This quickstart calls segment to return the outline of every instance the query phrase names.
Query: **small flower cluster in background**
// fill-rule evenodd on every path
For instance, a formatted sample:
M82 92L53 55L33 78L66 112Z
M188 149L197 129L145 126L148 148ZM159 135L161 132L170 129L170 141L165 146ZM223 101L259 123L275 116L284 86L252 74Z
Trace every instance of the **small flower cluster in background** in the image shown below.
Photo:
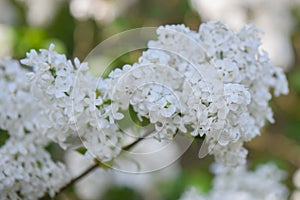
M266 164L258 167L255 172L250 172L244 167L239 168L234 170L218 166L214 166L214 173L217 175L213 181L213 188L209 194L202 194L198 192L195 188L191 188L184 193L180 199L181 200L220 200L218 199L227 200L252 200L256 199L273 200L282 200L287 199L288 193L286 187L282 184L278 182L282 181L285 177L285 173L272 164Z

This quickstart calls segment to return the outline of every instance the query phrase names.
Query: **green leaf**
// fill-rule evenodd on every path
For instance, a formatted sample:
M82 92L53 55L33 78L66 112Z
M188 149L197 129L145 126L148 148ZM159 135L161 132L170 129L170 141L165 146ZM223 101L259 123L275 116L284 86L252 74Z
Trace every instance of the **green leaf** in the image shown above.
M142 127L146 126L150 124L150 120L148 118L142 117L142 121L141 122L137 115L137 112L135 112L133 107L131 104L129 107L129 113L131 118L135 123L137 126Z
M9 138L10 137L8 131L0 129L0 147L2 147L6 142Z
M289 73L289 78L291 87L299 93L300 93L300 71L296 71L294 72L290 74Z
M80 147L76 149L77 152L83 155L87 152L87 149L84 147Z

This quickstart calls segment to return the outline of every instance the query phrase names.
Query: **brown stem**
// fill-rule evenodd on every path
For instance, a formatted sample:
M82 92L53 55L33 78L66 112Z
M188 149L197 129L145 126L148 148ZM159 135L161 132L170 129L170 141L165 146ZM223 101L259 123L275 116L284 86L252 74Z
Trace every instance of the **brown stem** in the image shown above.
M96 163L94 164L88 168L82 173L78 176L72 179L68 184L61 188L60 189L53 198L64 191L69 187L85 176L100 166L98 165L100 164ZM41 198L39 199L41 200L46 200L53 199L47 194L46 194Z
M72 185L85 176L100 166L98 165L100 164L96 163L94 164L88 168L81 174L73 179L66 185L60 189L57 193L58 194L62 192L68 188L68 187Z
M69 183L61 188L56 194L53 198L58 195L60 194L68 188L74 184L82 178L84 177L91 172L99 167L104 168L108 168L107 165L106 165L99 160L98 159L94 159L94 161L95 163L88 168L82 173L76 177L72 179ZM133 147L144 138L140 138L138 139L132 143L128 145L123 147L122 150L126 150L127 151L131 149ZM47 194L46 194L39 200L48 200L52 198Z

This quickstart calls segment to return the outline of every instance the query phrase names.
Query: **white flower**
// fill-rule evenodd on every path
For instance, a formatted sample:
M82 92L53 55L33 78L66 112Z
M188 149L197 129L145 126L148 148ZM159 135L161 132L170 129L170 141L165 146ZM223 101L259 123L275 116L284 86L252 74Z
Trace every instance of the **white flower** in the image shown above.
M25 4L26 12L25 11L26 16L26 19L29 25L34 26L46 26L51 23L60 7L63 2L62 0L46 0L42 1L36 0L19 0L17 1L21 2Z
M300 169L298 169L294 174L293 178L293 182L295 186L299 189L300 189Z
M48 193L52 198L59 189L70 181L71 177L66 168L62 163L55 163L51 158L49 153L38 143L36 143L35 138L30 135L18 140L10 139L1 147L0 152L1 159L0 162L1 167L0 172L0 199L37 199L43 196Z
M213 186L211 190L208 194L203 194L199 192L195 189L191 189L185 192L179 200L188 200L192 199L207 200L250 200L262 199L267 200L282 200L287 199L287 188L281 183L280 183L285 176L285 172L281 171L275 166L271 164L267 164L258 167L254 172L245 170L247 169L244 166L239 168L229 169L224 168L219 166L215 167L215 172L216 176L213 181Z
M110 22L120 15L125 11L133 4L134 4L138 1L134 0L115 0L111 1L99 0L87 0L83 1L77 0L71 0L70 5L70 9L71 13L75 18L80 20L92 18L93 19L100 23L104 23L105 24Z
M156 191L159 186L157 183L174 180L179 175L180 169L179 163L175 162L169 167L167 159L175 160L180 152L176 144L169 146L168 141L164 142L160 142L154 139L145 139L138 143L131 152L129 158L127 154L117 160L116 164L112 165L113 170L105 170L100 168L95 170L75 184L76 192L81 199L92 200L101 198L105 191L111 187L118 186L131 188L142 194L146 198L152 193ZM66 163L69 168L72 175L76 177L80 174L92 164L92 161L77 152L68 151L66 155ZM160 155L159 157L155 156L142 156L140 155L159 150L160 148L165 150L155 153ZM149 173L138 173L144 171L149 171L156 168L160 168L166 165L163 169ZM161 194L157 194L153 196L159 198ZM167 144L168 148L166 150Z
M199 190L198 192L196 188L192 187L190 188L184 192L182 196L181 195L180 200L207 200L206 196L205 198L204 195L200 195L200 194Z

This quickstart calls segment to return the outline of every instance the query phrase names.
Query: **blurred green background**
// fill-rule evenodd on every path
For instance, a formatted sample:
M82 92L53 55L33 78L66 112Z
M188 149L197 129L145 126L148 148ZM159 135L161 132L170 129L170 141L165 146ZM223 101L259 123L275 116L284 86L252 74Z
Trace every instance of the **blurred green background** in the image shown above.
M109 10L110 0L101 0L106 3L100 5L95 15L85 16L78 14L71 13L72 9L70 1L64 0L53 0L49 5L42 0L40 4L46 4L46 10L50 13L43 21L41 16L32 14L34 5L32 0L14 0L10 1L0 0L0 57L9 56L16 59L23 58L30 49L48 48L50 43L55 43L57 52L64 53L70 58L78 57L82 61L94 47L107 38L117 33L138 27L150 27L168 24L184 24L192 29L197 30L201 22L199 15L192 9L189 0L170 0L166 1L156 0L141 0L132 1L124 6L126 1L119 1L114 5L116 10ZM287 71L290 90L289 95L274 99L271 103L275 114L276 123L267 125L262 131L262 135L246 144L249 151L248 159L250 167L254 169L257 164L273 161L281 168L288 172L286 183L291 191L293 190L292 179L293 172L300 167L300 8L294 8L290 12L294 20L294 28L290 38L294 48L295 62ZM184 154L180 161L181 169L177 176L171 179L157 181L155 188L158 198L167 200L178 199L185 189L191 186L195 186L204 192L209 190L213 176L209 171L209 167L213 160L211 156L201 159L197 157L200 144L195 144ZM114 186L103 192L101 199L109 200L120 199L144 199L143 195L137 190L123 186ZM126 63L132 63L136 61L141 52L136 51L123 56L114 62L115 67L120 67ZM56 199L81 199L74 193L75 188L71 187ZM41 8L35 8L40 15L45 11ZM50 10L50 5L55 6ZM200 143L200 141L194 141L194 143Z

